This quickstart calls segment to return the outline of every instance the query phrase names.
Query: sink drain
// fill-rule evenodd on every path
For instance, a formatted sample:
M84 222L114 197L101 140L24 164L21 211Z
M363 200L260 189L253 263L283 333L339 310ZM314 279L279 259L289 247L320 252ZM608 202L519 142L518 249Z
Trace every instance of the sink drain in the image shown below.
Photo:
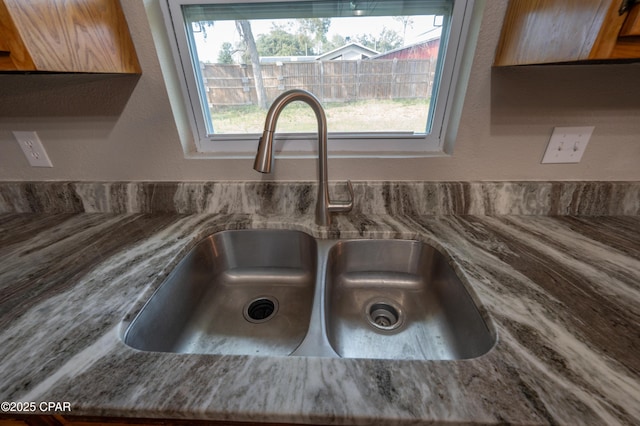
M253 323L262 323L267 321L274 317L278 310L278 301L273 297L268 296L255 299L246 304L243 310L243 315L246 320Z
M372 302L366 310L368 322L374 327L381 330L390 331L398 328L402 323L401 310L386 302Z

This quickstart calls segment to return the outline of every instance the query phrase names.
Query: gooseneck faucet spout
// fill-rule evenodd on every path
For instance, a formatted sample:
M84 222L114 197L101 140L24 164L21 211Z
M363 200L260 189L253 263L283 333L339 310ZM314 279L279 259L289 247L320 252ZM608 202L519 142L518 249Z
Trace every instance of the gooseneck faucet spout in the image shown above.
M330 212L349 212L353 206L353 190L350 180L347 184L350 197L348 201L330 201L328 189L327 150L327 122L325 113L319 100L312 94L304 90L294 89L283 93L275 99L267 113L263 135L259 141L258 148L253 167L257 171L263 173L270 173L273 155L273 139L279 115L288 104L294 101L303 101L311 107L315 114L318 124L318 191L315 216L317 224L321 226L329 226L331 222Z

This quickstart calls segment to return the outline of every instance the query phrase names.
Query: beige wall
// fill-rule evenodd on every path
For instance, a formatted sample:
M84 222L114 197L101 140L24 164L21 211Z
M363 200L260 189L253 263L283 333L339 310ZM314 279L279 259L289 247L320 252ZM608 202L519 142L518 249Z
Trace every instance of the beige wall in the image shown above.
M546 66L495 69L491 66L507 1L488 0L486 6L453 157L417 159L331 159L330 180L640 180L640 65ZM252 160L190 160L184 159L146 13L157 13L157 0L122 1L143 70L141 78L136 82L126 78L82 76L76 79L65 76L0 76L0 180L254 180L263 178L281 180L313 180L315 176L314 160L278 160L274 167L274 173L263 177L252 170ZM540 165L553 126L595 125L596 129L580 165ZM10 130L37 130L55 167L47 169L29 167Z

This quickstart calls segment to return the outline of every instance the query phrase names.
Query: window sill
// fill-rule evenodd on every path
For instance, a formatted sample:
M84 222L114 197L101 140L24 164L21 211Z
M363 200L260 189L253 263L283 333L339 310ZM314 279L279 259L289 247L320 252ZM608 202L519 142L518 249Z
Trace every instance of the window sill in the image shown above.
M335 133L328 136L328 157L333 158L423 157L443 156L447 154L438 143L427 135L413 134L390 133L386 135L374 134L345 134ZM188 158L252 158L255 154L260 136L256 134L248 135L229 135L221 137L212 137L202 139L186 153ZM318 145L317 136L313 134L284 134L276 135L274 142L274 153L277 158L317 158Z

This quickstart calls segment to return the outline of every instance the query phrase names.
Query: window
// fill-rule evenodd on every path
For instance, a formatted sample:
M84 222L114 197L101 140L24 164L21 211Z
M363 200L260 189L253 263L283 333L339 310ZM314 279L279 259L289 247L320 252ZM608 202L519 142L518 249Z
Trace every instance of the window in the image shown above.
M224 156L253 156L263 127L266 108L281 92L295 88L308 90L321 100L327 114L330 156L403 156L440 155L445 151L446 134L455 134L456 101L459 110L466 81L461 72L466 41L469 36L474 0L279 0L161 0L178 73L197 152ZM309 155L317 149L315 116L307 105L294 103L284 110L278 123L275 155L282 157Z

